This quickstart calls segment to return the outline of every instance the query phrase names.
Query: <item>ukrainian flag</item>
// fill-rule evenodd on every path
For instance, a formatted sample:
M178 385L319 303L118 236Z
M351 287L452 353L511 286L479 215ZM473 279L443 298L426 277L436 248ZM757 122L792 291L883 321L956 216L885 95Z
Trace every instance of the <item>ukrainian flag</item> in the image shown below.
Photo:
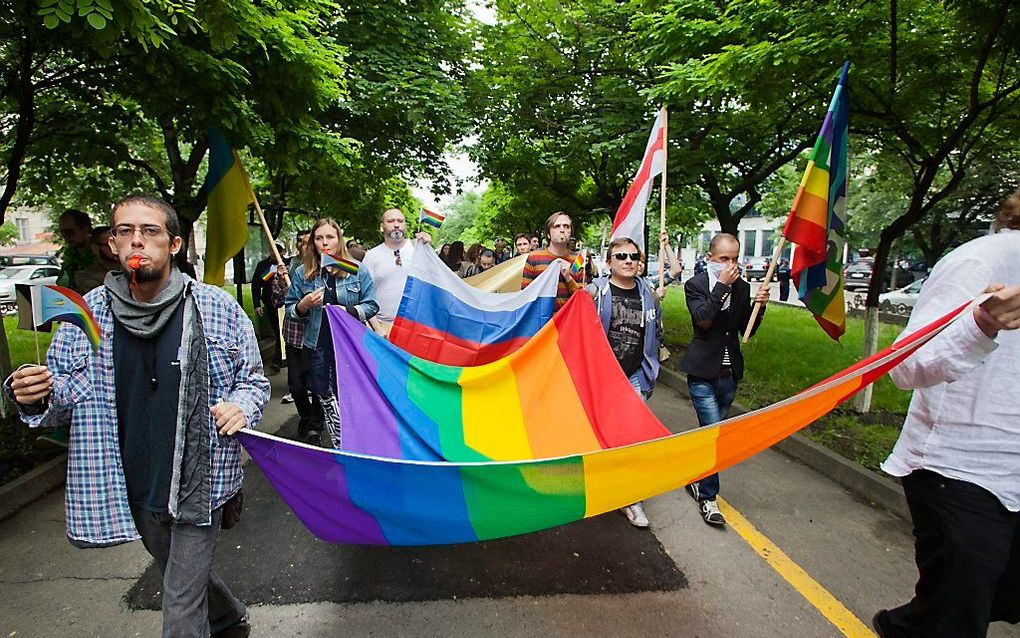
M253 198L245 173L237 154L216 130L209 133L209 151L208 172L203 189L208 193L206 223L206 249L204 282L218 286L224 285L224 264L241 250L248 238L247 221L247 209Z

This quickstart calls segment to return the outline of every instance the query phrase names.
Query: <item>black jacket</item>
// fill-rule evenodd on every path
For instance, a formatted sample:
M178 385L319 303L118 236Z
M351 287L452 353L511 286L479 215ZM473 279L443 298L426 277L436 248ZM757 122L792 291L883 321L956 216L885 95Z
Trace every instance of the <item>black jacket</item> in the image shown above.
M686 351L680 365L681 370L689 375L707 378L717 378L722 368L723 351L725 347L729 348L732 375L736 381L743 377L744 363L740 348L740 340L750 320L752 306L749 283L739 278L731 287L717 282L712 291L708 290L708 272L701 272L688 280L684 286L687 306L693 323L693 338ZM752 334L759 327L764 315L764 306L757 316ZM732 295L730 307L723 312L722 307L727 295ZM707 330L699 326L701 321L712 321L711 326Z

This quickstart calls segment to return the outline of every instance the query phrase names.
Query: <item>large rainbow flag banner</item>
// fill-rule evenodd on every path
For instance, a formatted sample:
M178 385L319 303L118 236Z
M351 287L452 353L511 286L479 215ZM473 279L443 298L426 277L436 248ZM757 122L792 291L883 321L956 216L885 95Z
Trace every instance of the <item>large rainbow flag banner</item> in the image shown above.
M336 543L391 545L426 545L471 542L532 532L597 515L681 487L710 474L728 468L796 432L828 412L899 363L971 307L967 304L866 360L787 400L709 427L621 447L530 460L461 462L421 461L323 449L252 431L241 431L239 439L297 517L321 540ZM563 427L556 401L545 406L548 411L547 431Z
M494 361L518 349L553 317L559 272L557 268L549 268L526 289L520 291L520 276L516 278L516 292L497 294L473 287L453 273L429 247L419 243L411 261L403 295L389 337L393 344L418 357L453 365L480 365Z
M792 277L800 299L813 314L816 320L829 336L837 340L844 334L846 325L843 272L843 254L845 242L846 198L848 175L848 133L849 101L847 79L850 63L845 62L842 71L783 232L784 237L797 245L792 264Z
M491 363L470 367L438 364L412 355L394 346L335 306L326 308L335 350L339 404L343 435L342 448L351 452L403 459L461 461L515 460L550 457L614 447L668 435L668 431L646 407L620 369L606 339L591 297L579 293L516 352Z

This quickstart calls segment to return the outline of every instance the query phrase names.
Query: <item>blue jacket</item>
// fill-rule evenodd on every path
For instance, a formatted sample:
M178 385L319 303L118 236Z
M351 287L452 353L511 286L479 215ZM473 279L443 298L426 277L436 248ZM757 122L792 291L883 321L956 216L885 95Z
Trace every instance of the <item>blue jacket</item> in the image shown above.
M285 299L285 316L292 319L306 320L303 347L313 349L317 348L323 315L322 306L310 307L306 316L298 315L296 305L308 293L326 285L321 271L313 280L306 279L304 266L300 265L291 273L291 285ZM336 279L336 290L339 305L356 308L360 319L366 321L378 313L379 307L375 297L375 289L373 280L367 269L362 267L357 274Z
M663 332L662 316L660 303L651 287L639 277L636 282L639 289L642 302L642 324L644 328L644 349L642 363L638 373L641 391L647 393L652 391L660 369L659 358L659 348ZM612 290L609 284L610 276L602 276L597 278L585 288L594 299L604 331L608 332L612 314Z

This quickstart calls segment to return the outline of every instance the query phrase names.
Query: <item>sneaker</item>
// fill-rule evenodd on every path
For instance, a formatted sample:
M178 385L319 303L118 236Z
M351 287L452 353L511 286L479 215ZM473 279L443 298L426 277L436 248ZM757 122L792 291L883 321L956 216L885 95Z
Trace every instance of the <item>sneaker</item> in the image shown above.
M649 522L643 510L643 505L639 502L623 508L621 508L621 512L625 515L632 526L639 528L649 528Z
M704 520L708 524L718 526L725 525L725 519L715 499L699 501L699 509Z
M686 490L691 497L696 501L700 501L699 496L699 490L698 483L694 482L686 486Z
M294 403L294 399L291 393L288 393L283 396L281 400L281 404L287 404Z

